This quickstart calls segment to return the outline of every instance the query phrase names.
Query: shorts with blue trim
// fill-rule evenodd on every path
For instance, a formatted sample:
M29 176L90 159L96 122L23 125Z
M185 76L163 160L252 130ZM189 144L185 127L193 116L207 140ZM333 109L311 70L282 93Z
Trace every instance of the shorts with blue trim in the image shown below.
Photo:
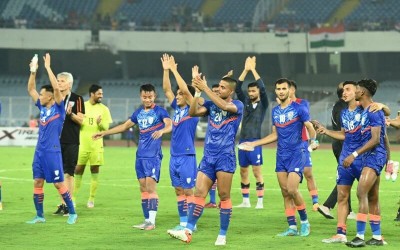
M137 178L138 179L142 179L148 177L153 178L158 184L160 176L161 163L162 157L155 157L153 158L137 158L135 163L135 167Z
M171 156L170 162L169 167L170 165L170 173L171 183L174 188L181 187L185 189L189 189L194 188L197 174L197 170L196 155L182 155L180 156Z
M34 158L32 166L33 172L33 179L45 179L47 183L56 183L64 181L64 173L63 168L62 155L60 151L56 152L51 152L35 151Z
M220 172L234 173L236 169L236 160L235 155L222 155L216 157L204 156L201 161L199 165L198 171L199 171L203 172L206 176L212 180L212 182L215 182L216 178L216 173L222 171Z

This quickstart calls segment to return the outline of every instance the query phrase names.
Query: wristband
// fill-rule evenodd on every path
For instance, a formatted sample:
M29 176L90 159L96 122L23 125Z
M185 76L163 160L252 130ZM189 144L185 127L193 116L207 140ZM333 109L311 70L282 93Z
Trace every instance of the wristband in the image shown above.
M201 96L201 92L195 92L194 98L195 97L200 97Z
M355 157L354 158L358 157L358 155L357 151L355 151L351 154Z

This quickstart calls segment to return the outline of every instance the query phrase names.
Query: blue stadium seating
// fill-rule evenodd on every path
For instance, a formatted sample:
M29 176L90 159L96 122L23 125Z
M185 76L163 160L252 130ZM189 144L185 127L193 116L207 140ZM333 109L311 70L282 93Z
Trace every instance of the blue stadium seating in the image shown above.
M292 0L280 14L275 18L274 22L280 26L284 26L289 24L291 22L300 23L298 22L311 23L324 23L342 3L342 0L331 0L327 1L315 0Z
M24 18L28 20L34 20L38 18L51 18L55 16L62 20L67 17L70 12L75 12L79 16L91 17L94 13L99 3L99 0L84 0L86 1L78 0L24 0L20 1L8 0L2 0L0 3L0 16L6 19L9 18L19 17Z
M248 0L244 1L240 0L225 0L222 6L217 12L214 17L214 23L241 23L252 22L256 7L260 0Z
M400 21L400 4L398 0L361 0L360 4L345 20L346 23L355 21L362 22L368 21L371 22L390 20Z

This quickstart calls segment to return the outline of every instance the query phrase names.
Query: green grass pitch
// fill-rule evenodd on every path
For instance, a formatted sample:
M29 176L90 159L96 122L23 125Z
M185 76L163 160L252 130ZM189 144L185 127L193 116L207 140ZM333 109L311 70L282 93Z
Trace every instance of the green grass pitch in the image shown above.
M219 214L217 209L206 209L198 224L198 232L194 233L192 243L188 245L168 236L166 230L175 226L178 222L175 194L170 182L168 169L169 155L169 147L164 147L161 179L157 189L160 198L155 231L142 231L130 227L143 220L140 202L140 194L134 170L135 147L105 147L105 165L100 168L100 182L94 209L85 208L89 191L90 172L87 167L83 180L83 185L77 200L77 212L79 216L77 224L71 225L66 224L66 217L52 215L59 201L55 188L50 184L45 184L45 224L29 225L24 222L33 218L35 213L32 197L32 177L31 164L35 148L0 147L0 178L2 186L3 211L0 211L0 249L201 249L214 248L214 244L219 228ZM312 231L310 237L274 237L278 233L286 229L287 225L283 207L283 202L274 171L275 159L275 149L264 149L263 171L265 186L264 210L255 210L256 197L254 176L251 176L251 190L250 195L253 207L249 209L234 208L227 237L227 249L328 249L347 248L343 245L321 243L322 239L332 236L336 231L336 220L327 220L318 213L311 211L311 200L305 183L301 184L301 191L305 199ZM387 244L384 249L400 249L400 226L393 221L397 211L400 191L399 182L386 181L382 175L380 198L382 213L382 231ZM336 170L336 163L331 150L319 150L313 153L313 171L318 186L320 203L324 201L335 184ZM239 170L234 176L232 195L233 206L241 202ZM351 240L355 234L355 220L348 221L348 239ZM355 212L359 207L353 186L352 203ZM392 159L400 160L400 152L392 152ZM370 227L367 225L366 239L371 237ZM202 155L202 148L198 148L198 161ZM333 212L336 218L336 208Z

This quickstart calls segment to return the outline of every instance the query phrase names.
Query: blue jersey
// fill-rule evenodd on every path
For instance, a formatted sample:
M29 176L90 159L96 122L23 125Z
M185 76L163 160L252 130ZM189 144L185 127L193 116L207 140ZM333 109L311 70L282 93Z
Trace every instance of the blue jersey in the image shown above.
M273 108L272 113L272 118L273 124L276 128L277 134L278 136L277 151L282 153L286 151L293 151L298 150L302 148L302 130L305 122L310 120L309 113L305 105L302 105L295 102L291 102L288 106L282 109L280 105Z
M190 106L186 105L185 107L181 108L176 104L176 100L175 98L171 104L171 107L175 110L173 118L173 122L171 142L170 152L172 156L187 155L195 155L195 148L194 144L196 128L199 121L199 117L189 117L189 110Z
M303 126L302 133L302 140L304 141L303 144L304 148L307 149L309 145L308 146L309 135L307 130L305 126ZM296 98L295 102L306 107L308 113L310 113L310 105L308 101L304 99L298 98Z
M49 109L41 105L39 99L38 99L35 105L39 108L40 112L39 127L39 132L38 141L36 147L36 151L42 151L61 152L60 143L60 137L62 129L65 116L64 102L62 100L60 104L54 103Z
M240 123L242 118L243 112L243 103L238 100L233 100L232 102L237 108L237 113L233 113L225 111L221 109L211 101L207 101L202 105L207 108L208 114L208 125L205 140L204 156L219 156L223 154L235 155L235 137Z
M352 112L347 108L342 110L341 115L341 126L345 132L345 137L341 154L341 157L345 157L343 159L362 146L361 133L361 114L363 113L363 109L361 106L357 106Z
M381 129L379 137L379 144L372 149L371 148L370 152L375 154L377 158L382 158L386 159L386 153L387 155L385 144L384 142L385 138L385 134L386 128L384 115L383 111L374 112L370 112L369 107L363 111L361 115L361 126L362 142L364 146L371 138L371 128L374 127L381 127Z
M136 154L136 158L147 158L162 157L162 153L161 148L162 138L157 139L153 139L151 135L156 131L163 129L165 125L163 121L164 118L169 118L168 114L166 110L154 104L150 110L144 111L143 105L133 113L130 120L139 126L139 131L140 131L138 148Z

